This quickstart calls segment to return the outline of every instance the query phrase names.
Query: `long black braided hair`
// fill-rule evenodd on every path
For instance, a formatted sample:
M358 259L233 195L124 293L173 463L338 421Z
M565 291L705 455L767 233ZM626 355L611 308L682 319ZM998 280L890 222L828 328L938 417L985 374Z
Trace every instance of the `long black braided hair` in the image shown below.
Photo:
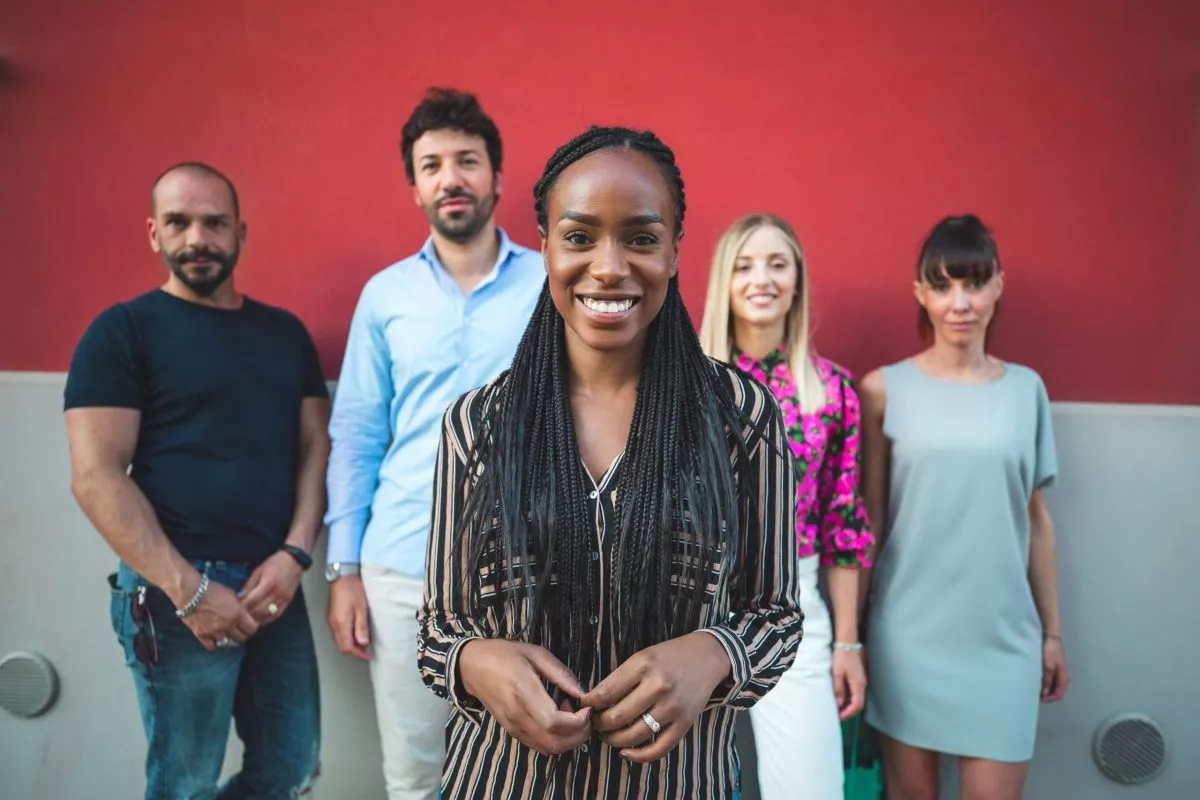
M620 515L605 594L614 597L616 646L621 661L643 648L696 629L712 574L709 553L732 564L740 518L755 511L753 479L741 434L746 421L702 348L673 276L662 307L647 333L635 407L616 490ZM468 467L471 485L461 534L470 538L471 563L495 571L502 587L525 587L491 595L502 636L542 643L576 672L597 586L589 553L596 547L594 512L580 458L568 394L564 325L546 286L507 373L500 378L495 398L484 413ZM682 237L685 202L683 181L671 150L652 133L616 127L593 127L554 152L533 190L537 220L543 235L548 230L547 197L566 167L597 151L618 149L639 152L659 166L675 204L674 236ZM468 597L476 610L483 604L476 570L467 570Z

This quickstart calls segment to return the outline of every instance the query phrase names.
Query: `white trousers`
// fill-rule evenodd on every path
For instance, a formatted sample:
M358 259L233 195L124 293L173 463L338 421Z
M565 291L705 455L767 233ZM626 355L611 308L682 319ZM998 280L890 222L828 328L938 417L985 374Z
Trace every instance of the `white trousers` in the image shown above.
M422 579L364 562L361 573L370 615L372 641L370 671L382 749L385 783L389 800L437 800L445 755L445 729L452 706L435 695L421 681L417 666L417 612L422 602L423 584Z
M804 616L804 633L794 664L779 681L749 712L754 734L760 795L763 800L843 800L843 757L841 731L831 675L832 620L817 587L818 555L800 559L800 601Z

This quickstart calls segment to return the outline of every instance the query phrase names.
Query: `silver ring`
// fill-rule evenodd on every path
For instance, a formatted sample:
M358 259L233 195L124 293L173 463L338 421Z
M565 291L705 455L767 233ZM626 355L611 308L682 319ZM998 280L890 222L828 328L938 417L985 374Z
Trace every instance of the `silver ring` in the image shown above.
M215 643L216 647L221 648L225 648L233 646L233 642L230 638L226 637L222 637L217 639Z
M653 735L657 735L661 730L661 725L647 710L641 717L642 721L648 726Z
M267 609L268 613L272 616L277 616L280 610L278 605L274 602L268 603Z

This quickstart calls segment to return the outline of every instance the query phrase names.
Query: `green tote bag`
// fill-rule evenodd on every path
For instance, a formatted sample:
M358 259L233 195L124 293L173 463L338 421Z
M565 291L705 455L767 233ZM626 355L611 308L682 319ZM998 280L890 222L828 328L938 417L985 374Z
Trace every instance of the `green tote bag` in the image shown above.
M882 766L876 744L870 728L862 722L864 714L860 713L842 723L844 754L844 800L881 800L883 796L883 781Z

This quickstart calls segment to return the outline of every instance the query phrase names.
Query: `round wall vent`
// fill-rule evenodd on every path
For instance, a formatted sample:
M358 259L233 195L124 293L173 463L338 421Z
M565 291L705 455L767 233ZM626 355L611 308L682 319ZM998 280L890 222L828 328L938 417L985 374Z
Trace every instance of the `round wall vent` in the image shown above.
M17 717L30 718L44 714L54 703L57 698L59 685L57 674L50 662L40 655L24 652L14 652L0 659L0 706Z
M1157 777L1165 768L1167 752L1166 738L1160 726L1148 716L1138 713L1121 713L1113 716L1103 722L1097 731L1093 744L1093 756L1101 772L1110 779L1123 785L1133 785L1147 782Z

